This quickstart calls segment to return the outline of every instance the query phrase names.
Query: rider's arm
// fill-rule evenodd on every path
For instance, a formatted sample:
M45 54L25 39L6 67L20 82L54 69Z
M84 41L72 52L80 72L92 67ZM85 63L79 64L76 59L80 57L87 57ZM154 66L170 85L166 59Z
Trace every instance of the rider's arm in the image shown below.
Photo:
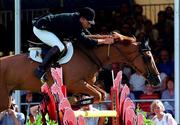
M110 35L86 35L86 37L93 39L99 39L112 38L112 36Z
M104 38L100 37L98 39L96 35L96 39L91 38L93 37L87 37L89 36L84 34L86 33L82 32L79 34L78 33L78 38L79 40L84 42L88 45L91 46L95 46L101 44L112 44L114 42L113 38L109 38L108 36L108 38Z
M96 39L98 40L98 44L110 44L114 43L114 39L112 38L107 38L103 39Z

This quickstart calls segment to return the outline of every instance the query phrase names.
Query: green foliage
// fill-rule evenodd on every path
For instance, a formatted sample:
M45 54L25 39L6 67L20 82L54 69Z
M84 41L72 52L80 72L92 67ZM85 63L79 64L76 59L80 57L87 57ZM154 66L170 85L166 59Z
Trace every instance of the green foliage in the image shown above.
M35 122L33 123L31 123L29 119L26 124L27 125L42 125L43 124L42 119L42 115L40 114L38 114ZM47 113L45 116L45 117L47 125L57 125L56 121L50 119Z
M153 123L151 119L147 119L147 113L141 110L139 106L137 106L136 111L137 114L140 113L144 116L144 125L153 125Z

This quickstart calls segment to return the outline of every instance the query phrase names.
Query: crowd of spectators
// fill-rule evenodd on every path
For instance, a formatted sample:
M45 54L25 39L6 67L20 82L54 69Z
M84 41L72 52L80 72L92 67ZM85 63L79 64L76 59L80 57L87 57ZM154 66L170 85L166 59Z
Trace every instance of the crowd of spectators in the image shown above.
M174 15L173 8L169 6L164 10L159 11L157 16L158 20L154 25L151 20L147 18L143 13L143 9L141 5L136 4L130 7L128 4L124 3L118 9L109 11L110 10L96 10L96 25L92 27L91 32L99 34L111 34L111 32L115 30L119 32L124 35L131 36L135 36L137 39L137 41L141 41L145 37L149 37L150 46L152 50L152 53L155 59L156 63L158 69L161 74L162 82L158 87L154 87L147 83L145 79L141 75L136 72L130 67L126 65L120 66L119 69L123 71L123 75L127 79L126 81L130 89L134 99L174 99ZM13 28L11 26L7 29L0 23L0 33L4 42L4 46L2 50L4 53L4 55L8 55L9 51L12 49L13 45L8 43L13 37L13 32L11 32ZM31 21L24 23L22 23L22 39L23 46L22 50L26 52L28 45L27 40L32 33L31 28ZM174 101L164 101L165 111L170 113L174 116ZM146 112L150 112L150 103L145 102L139 103L138 101L138 105ZM26 32L23 32L25 30L26 28Z

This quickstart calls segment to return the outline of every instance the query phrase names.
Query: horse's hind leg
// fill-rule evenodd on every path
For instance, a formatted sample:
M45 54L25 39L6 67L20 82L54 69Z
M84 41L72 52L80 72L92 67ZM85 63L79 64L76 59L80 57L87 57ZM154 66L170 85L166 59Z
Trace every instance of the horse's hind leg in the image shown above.
M9 105L9 98L8 93L5 89L0 87L0 112L4 110L8 109Z
M81 82L71 84L70 87L66 87L69 88L71 92L76 93L80 93L87 94L93 96L94 96L94 101L97 102L101 100L102 98L102 94L92 86L84 81L79 81Z

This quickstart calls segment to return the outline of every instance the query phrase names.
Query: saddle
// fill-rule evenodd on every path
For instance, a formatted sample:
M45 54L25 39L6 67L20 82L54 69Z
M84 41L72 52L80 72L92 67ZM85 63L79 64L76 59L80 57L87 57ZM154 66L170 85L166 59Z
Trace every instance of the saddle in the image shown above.
M42 42L41 42L34 34L30 40L28 40L29 44L29 50L28 48L29 54L29 59L30 57L33 61L37 62L42 63L44 55L46 54L51 47L50 47ZM63 41L63 42L67 49L67 51L65 55L57 61L57 65L58 63L59 65L67 63L72 58L74 51L73 47L72 42L67 40L68 41Z

